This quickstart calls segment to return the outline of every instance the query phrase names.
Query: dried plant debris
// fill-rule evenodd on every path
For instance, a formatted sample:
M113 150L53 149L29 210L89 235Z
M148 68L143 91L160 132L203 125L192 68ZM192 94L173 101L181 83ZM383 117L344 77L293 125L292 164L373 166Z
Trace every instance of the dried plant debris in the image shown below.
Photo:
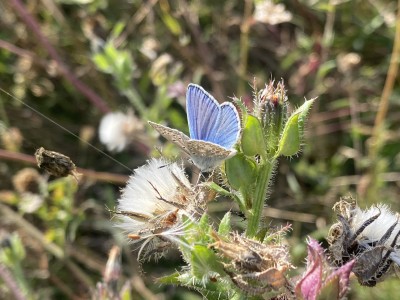
M57 152L47 150L41 147L35 151L35 156L38 167L45 170L48 173L56 177L65 177L71 174L77 181L80 174L76 170L76 166L69 157Z
M353 259L356 261L353 271L361 285L370 286L375 286L378 282L382 281L389 275L393 274L400 264L400 242L399 238L400 232L399 215L391 211L387 205L381 204L376 205L364 210L358 207L352 198L348 199L341 199L333 208L338 214L338 223L332 225L327 239L329 243L330 258L333 263L340 266Z
M213 232L213 238L217 241L210 246L214 248L223 260L224 270L230 277L233 283L241 290L245 292L249 295L262 295L269 292L284 292L291 297L294 288L286 277L286 272L293 267L289 261L289 255L287 247L281 244L265 244L258 241L247 238L238 234L233 234L225 241Z

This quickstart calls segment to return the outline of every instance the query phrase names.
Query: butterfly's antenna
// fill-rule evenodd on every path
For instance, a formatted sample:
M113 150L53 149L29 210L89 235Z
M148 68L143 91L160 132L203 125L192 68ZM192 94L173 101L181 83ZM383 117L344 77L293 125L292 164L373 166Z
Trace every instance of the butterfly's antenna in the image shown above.
M43 118L60 128L70 134L76 138L80 141L86 144L95 150L104 155L108 158L117 163L121 166L130 171L131 171L131 168L130 168L114 158L95 146L79 137L71 131L59 124L55 121L34 108L23 101L14 96L0 87L0 90L14 100L18 101L19 102Z
M159 169L170 166L174 163L172 162L169 163L158 167L158 169Z

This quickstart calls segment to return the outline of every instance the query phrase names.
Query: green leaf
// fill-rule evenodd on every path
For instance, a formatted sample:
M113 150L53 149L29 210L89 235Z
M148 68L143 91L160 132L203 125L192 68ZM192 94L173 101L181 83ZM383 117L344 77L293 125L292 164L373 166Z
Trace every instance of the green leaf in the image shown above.
M114 39L116 38L121 34L125 27L125 23L121 22L117 22L115 26L113 28L111 34L111 38Z
M239 206L241 211L245 211L245 204L244 200L243 200L236 195L224 189L215 183L213 182L208 182L206 183L209 188L215 191L219 194L224 196L232 198Z
M194 245L192 251L191 265L192 269L192 275L201 280L204 284L207 283L210 276L214 276L218 274L224 275L225 274L217 256L216 255L213 250L204 245Z
M241 142L242 149L244 154L248 156L253 156L257 154L261 155L266 151L265 146L265 142L263 133L263 129L259 120L255 117L249 114L246 119L246 123L243 129L242 137Z
M233 188L237 190L246 189L254 183L255 181L256 168L257 168L255 161L248 157L247 157L241 153L239 153L232 158L228 159L225 163L225 168L227 177L230 184Z
M208 232L209 226L210 228L209 222L209 218L207 214L203 214L199 222L199 224L198 224L200 229L205 232Z
M164 23L173 34L177 36L181 35L182 31L181 27L178 21L169 14L165 13L162 17Z
M166 276L161 277L156 280L159 283L166 284L179 285L181 283L179 279L180 275L179 271L174 273Z
M340 285L340 276L334 276L330 281L325 283L319 293L317 297L318 300L334 300L339 299Z
M219 225L218 232L218 234L224 237L227 237L229 234L231 230L231 224L230 226L231 218L231 213L229 212L227 212L224 216Z
M99 70L106 73L110 72L111 68L109 62L107 58L104 54L100 53L98 53L93 56L93 61Z
M231 193L220 186L213 182L206 182L206 185L211 189L215 191L219 194L224 195L222 196L232 197Z
M301 145L301 141L304 131L304 126L307 115L311 107L315 100L315 98L307 101L292 114L285 125L282 136L279 142L279 145L277 153L275 157L282 155L287 156L292 156L299 152Z
M300 149L301 144L300 139L299 116L299 112L291 116L285 126L280 143L279 141L278 155L291 156L296 154Z

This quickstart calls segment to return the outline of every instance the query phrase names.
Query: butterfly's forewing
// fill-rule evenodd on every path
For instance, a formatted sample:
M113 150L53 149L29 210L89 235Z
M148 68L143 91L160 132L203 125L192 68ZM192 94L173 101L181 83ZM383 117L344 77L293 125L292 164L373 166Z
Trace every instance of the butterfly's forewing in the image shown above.
M207 92L201 87L194 84L189 84L187 92L187 111L190 134L191 139L199 140L214 143L230 150L238 140L240 131L240 123L237 111L233 104L227 102L221 105Z
M187 142L189 139L189 137L177 130L149 121L148 122L149 124L160 133L163 137L179 146L184 152L190 155L190 154L187 148Z
M189 84L187 91L186 99L187 107L187 114L190 134L190 138L197 140L210 141L214 136L214 127L218 120L220 108L218 102L208 93L201 87L197 85L193 84Z

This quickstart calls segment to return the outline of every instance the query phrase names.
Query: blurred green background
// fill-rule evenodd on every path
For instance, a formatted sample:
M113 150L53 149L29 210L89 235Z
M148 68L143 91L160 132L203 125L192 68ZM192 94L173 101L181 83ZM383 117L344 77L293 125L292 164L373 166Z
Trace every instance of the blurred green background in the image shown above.
M255 1L114 0L5 0L0 2L0 197L0 295L6 299L17 297L8 289L14 281L27 299L101 299L99 283L108 279L103 274L112 245L119 245L122 255L122 269L115 286L125 299L202 299L194 292L155 283L156 278L172 272L183 263L174 250L164 259L139 266L133 246L126 245L120 233L112 226L110 210L114 208L121 188L131 171L157 152L154 147L160 145L155 132L147 127L147 120L163 123L187 132L184 99L187 83L194 82L200 84L221 102L235 96L251 102L252 86L263 87L270 79L283 80L288 91L290 109L296 109L306 98L319 97L310 115L302 154L289 160L281 159L264 213L274 227L289 222L294 226L288 238L294 263L301 269L305 255L305 239L309 235L323 242L331 224L336 221L331 207L342 196L352 195L362 208L383 201L399 212L400 150L399 127L400 103L397 70L400 54L399 24L397 2L388 0ZM140 130L132 134L127 147L121 152L109 151L99 140L97 133L101 118L108 112L130 110L136 115ZM33 155L40 146L70 156L83 175L79 183L72 177L58 179L25 168L36 168ZM395 277L373 288L360 287L354 279L349 299L393 299L393 295L400 294L400 288ZM209 207L216 219L232 207L232 202L220 200ZM175 146L166 143L162 153L172 158L180 155ZM243 221L238 216L235 222L238 229Z

